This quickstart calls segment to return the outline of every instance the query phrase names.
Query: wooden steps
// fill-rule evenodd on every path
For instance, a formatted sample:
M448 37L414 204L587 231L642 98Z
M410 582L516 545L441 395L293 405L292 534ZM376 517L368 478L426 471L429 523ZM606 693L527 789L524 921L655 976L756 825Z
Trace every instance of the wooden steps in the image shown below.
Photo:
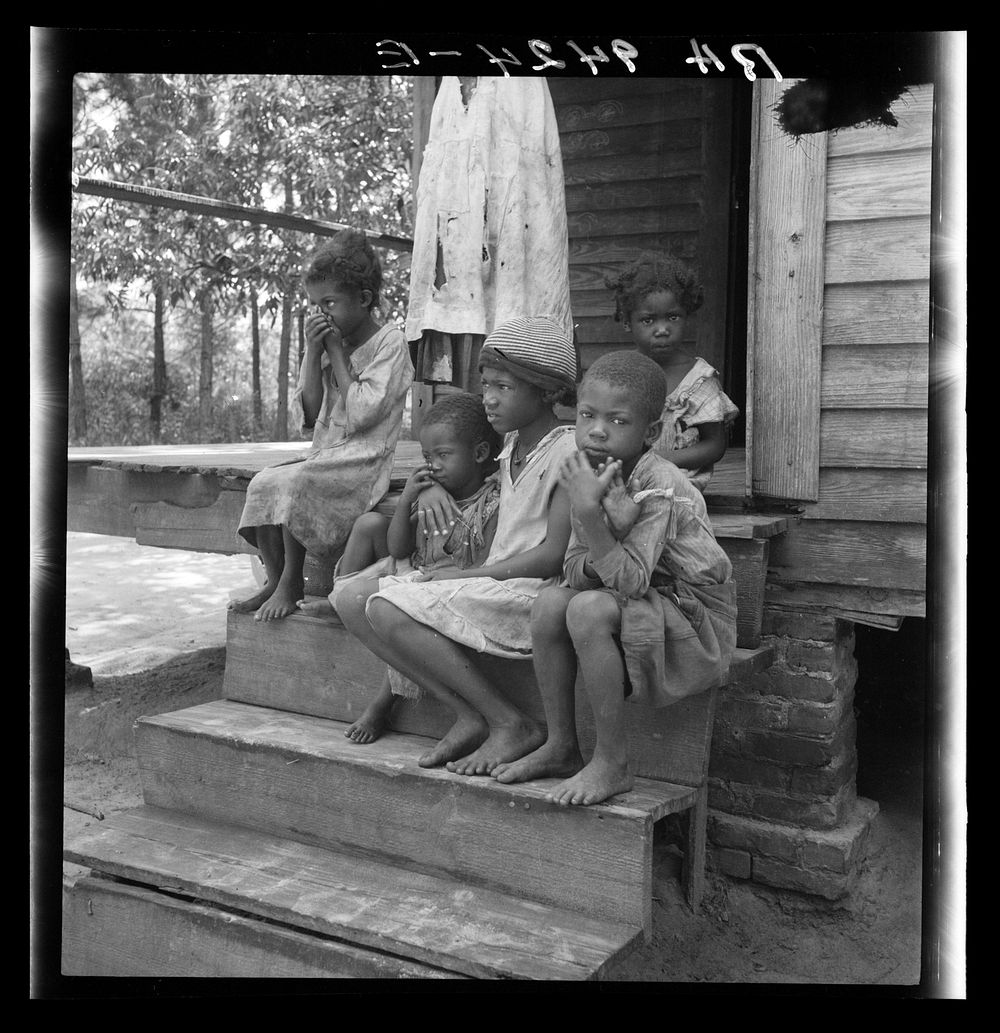
M555 779L512 785L420 767L416 759L447 731L452 716L432 700L397 702L388 732L372 745L353 744L343 732L364 710L383 678L384 666L335 619L318 619L299 614L269 624L229 612L224 700L137 721L135 735L145 806L67 832L66 858L90 870L67 874L64 885L64 973L81 975L358 976L365 978L445 978L580 979L613 977L616 961L652 934L652 828L667 815L680 814L684 836L684 881L691 907L697 908L703 881L708 763L717 691L713 690L661 709L628 707L630 751L636 780L633 790L593 807L560 807L544 800ZM171 466L167 454L79 468L69 488L99 525L110 512L117 531L169 547L233 551L233 521L247 479L237 457L216 447ZM711 514L721 543L733 561L739 600L739 644L728 683L738 683L773 663L773 649L759 646L768 543L798 518L723 512ZM486 674L513 702L541 723L545 718L531 662L479 657ZM595 728L584 693L578 692L577 727L585 755L593 748ZM111 505L87 509L97 482ZM396 465L413 458L401 442Z
M117 814L77 832L65 854L71 861L108 873L106 878L85 877L72 888L68 933L78 945L76 967L94 975L98 960L116 974L195 975L288 975L545 979L576 980L600 977L611 960L641 940L641 930L618 923L600 922L586 916L371 859L364 860L256 831L229 826L192 815L147 806Z
M231 700L351 723L361 715L386 669L336 618L320 619L296 613L283 620L261 624L250 615L228 613L227 652L224 693ZM628 707L631 756L635 773L642 777L661 778L693 785L700 784L712 726L706 720L707 694L702 694L662 709ZM542 723L545 715L531 662L479 656L481 667L518 707ZM399 699L393 711L392 724L396 731L439 738L447 732L453 718L431 698L416 702ZM730 684L736 684L769 667L774 659L773 646L737 650L730 671ZM589 749L594 742L593 720L584 693L577 691L577 725L582 747Z
M488 777L472 778L418 766L417 759L434 741L403 733L391 733L364 747L344 737L344 723L219 700L179 712L138 720L135 732L144 800L148 805L191 814L362 857L372 857L542 902L651 931L650 903L652 824L663 816L692 805L693 788L640 778L633 791L591 808L567 808L545 801L545 792L556 780L506 785Z

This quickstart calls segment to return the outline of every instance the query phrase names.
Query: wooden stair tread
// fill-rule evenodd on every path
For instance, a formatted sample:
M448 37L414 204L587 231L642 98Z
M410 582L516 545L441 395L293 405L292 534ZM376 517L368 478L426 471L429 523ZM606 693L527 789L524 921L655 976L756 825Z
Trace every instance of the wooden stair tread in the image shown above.
M75 831L66 842L64 856L69 861L118 877L378 951L480 978L585 979L600 975L610 961L640 941L642 929L595 919L512 896L371 859L355 857L173 811L145 806L108 815L105 820Z
M562 780L555 778L508 784L486 777L456 775L443 767L421 768L416 761L434 742L425 736L389 731L373 743L362 745L350 741L343 733L347 723L330 719L220 699L177 711L138 719L141 725L167 727L185 734L209 735L247 749L258 747L319 760L324 759L364 767L391 777L407 776L439 784L458 785L464 790L494 795L518 806L531 805L561 808L545 801L545 794ZM632 790L585 810L601 814L602 818L647 819L654 821L687 805L694 791L691 787L638 777Z

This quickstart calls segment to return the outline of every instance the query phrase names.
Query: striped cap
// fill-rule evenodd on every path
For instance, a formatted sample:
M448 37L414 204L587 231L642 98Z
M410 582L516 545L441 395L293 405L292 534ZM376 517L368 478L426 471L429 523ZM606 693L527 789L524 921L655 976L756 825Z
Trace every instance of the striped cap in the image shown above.
M578 363L575 348L558 322L550 316L517 317L504 323L487 336L480 355L480 363L494 364L529 382L545 389L574 388L578 378Z

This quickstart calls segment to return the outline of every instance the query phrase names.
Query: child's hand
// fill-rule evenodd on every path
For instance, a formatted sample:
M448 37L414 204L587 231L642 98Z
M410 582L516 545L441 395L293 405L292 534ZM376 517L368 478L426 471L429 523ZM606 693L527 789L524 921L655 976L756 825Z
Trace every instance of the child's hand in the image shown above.
M421 464L409 475L402 491L400 501L410 505L425 490L436 484L430 472L428 464Z
M620 463L616 469L607 491L600 501L607 518L610 528L615 538L620 541L625 537L638 518L641 508L629 495L621 473Z
M446 490L435 482L418 494L418 532L425 537L439 534L448 536L461 512L454 499Z
M453 580L466 578L470 576L469 570L465 570L455 567L446 567L444 568L438 568L432 571L421 571L419 575L412 580L420 582Z
M332 347L342 343L340 332L317 305L309 310L304 325L304 330L307 346L313 349L323 348L328 351Z
M611 482L615 473L620 470L620 463L616 461L602 466L600 472L596 472L583 452L574 452L564 460L559 473L560 482L567 491L570 499L571 509L578 514L592 513L600 508L601 501Z

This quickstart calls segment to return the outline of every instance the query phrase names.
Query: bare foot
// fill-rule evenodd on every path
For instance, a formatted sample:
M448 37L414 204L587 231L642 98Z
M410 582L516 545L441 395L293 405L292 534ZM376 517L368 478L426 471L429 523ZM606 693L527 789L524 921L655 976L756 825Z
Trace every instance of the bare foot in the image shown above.
M627 792L633 788L634 780L627 767L602 760L595 757L580 771L574 776L556 786L547 796L550 801L563 805L587 805L599 803L617 794Z
M449 731L434 748L418 758L418 765L422 767L436 767L462 756L483 742L489 730L485 721L462 717L458 719Z
M297 607L296 600L302 596L302 585L298 586L297 590L291 591L282 587L280 581L273 594L260 606L255 615L255 620L266 622L283 618L296 611Z
M303 613L309 616L322 618L336 616L336 612L334 608L327 598L312 598L308 600L304 599L298 600L296 604L298 609Z
M545 739L545 733L535 723L526 721L510 726L502 726L491 730L489 736L476 751L469 755L447 764L448 770L458 774L471 775L490 775L498 765L519 759L543 743Z
M345 730L345 736L352 741L361 744L368 744L377 740L383 734L394 700L390 692L387 699L382 692L368 705L362 715Z
M493 771L493 776L501 783L511 783L529 781L544 778L566 778L580 771L584 764L583 758L578 748L574 745L563 746L547 741L536 750L513 762L499 764Z
M269 585L265 585L260 591L245 599L241 600L231 600L228 604L228 609L241 613L247 613L256 611L270 598L275 589Z

